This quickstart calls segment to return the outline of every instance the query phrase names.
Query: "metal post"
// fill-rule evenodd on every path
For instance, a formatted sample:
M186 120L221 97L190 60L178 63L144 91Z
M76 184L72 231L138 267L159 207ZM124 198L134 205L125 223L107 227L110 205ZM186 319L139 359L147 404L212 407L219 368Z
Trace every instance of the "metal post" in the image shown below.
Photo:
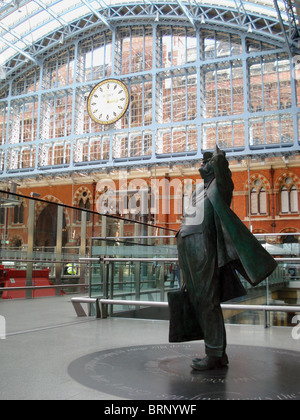
M124 279L124 266L123 264L119 264L119 290L122 291L123 291ZM124 220L120 220L119 225L119 237L124 237ZM126 245L122 243L122 244L119 245L123 248L126 246ZM121 254L123 255L122 252ZM121 250L123 251L123 249Z
M269 328L270 326L270 313L268 311L264 311L264 318L265 328ZM269 293L270 293L269 286L269 278L267 278L266 281L266 305L270 306L268 305L270 304L270 300Z
M57 227L56 248L56 261L62 261L62 241L63 219L63 208L62 206L58 206L57 211ZM56 284L61 284L62 274L62 263L58 263L55 267L55 272ZM60 290L56 289L56 295L60 295Z
M150 288L150 286L153 282L153 264L147 264L147 287ZM150 238L148 238L148 246L149 246L148 250L149 250L152 244L156 245L155 242L155 238L153 241L152 234L152 226L148 226L148 237L152 237Z
M107 218L106 216L102 216L101 219L101 236L104 238L108 237L107 236ZM106 241L103 241L101 244L101 246L107 246Z
M103 268L103 293L104 299L108 299L109 293L109 264L111 264L107 261L106 261L102 263L101 264ZM102 306L102 318L107 318L107 307Z
M110 272L110 298L113 299L114 297L114 271L115 267L113 261L108 268L108 269L112 270ZM111 305L110 310L110 315L112 318L113 314L113 305Z
M165 263L164 261L161 265L160 282L160 300L163 301L164 301L165 287L164 280L165 282Z
M135 262L134 273L135 288L135 292L136 300L139 300L140 298L141 280L141 262Z
M79 252L81 258L86 256L86 251L87 231L87 212L83 211L82 210L81 219L81 237L80 248ZM80 267L80 283L81 285L85 285L85 279L86 269L85 265ZM84 288L83 286L81 292L84 293ZM91 276L91 269L90 271L90 278Z
M29 205L28 224L27 222L28 230L28 242L27 255L28 263L27 261L26 282L26 286L32 286L33 268L33 261L32 263L33 258L34 236L34 227L35 205L35 200L29 200ZM26 298L31 300L32 296L32 290L28 289L26 289Z

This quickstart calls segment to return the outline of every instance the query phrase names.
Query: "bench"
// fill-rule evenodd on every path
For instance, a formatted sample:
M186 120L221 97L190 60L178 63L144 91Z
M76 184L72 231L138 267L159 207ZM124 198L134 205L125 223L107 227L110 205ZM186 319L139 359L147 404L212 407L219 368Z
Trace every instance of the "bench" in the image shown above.
M95 304L95 317L97 318L101 318L101 313L98 298L82 297L73 297L71 300L72 303L78 317L84 317L88 316L90 314L91 304ZM87 315L82 306L82 303L87 303L88 305L88 315Z

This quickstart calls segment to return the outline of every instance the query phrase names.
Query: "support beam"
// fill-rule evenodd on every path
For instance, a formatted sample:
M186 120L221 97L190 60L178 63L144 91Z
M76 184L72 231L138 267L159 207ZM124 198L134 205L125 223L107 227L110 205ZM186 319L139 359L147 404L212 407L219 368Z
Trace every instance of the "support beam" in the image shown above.
M294 7L296 7L295 3L292 2L292 0L283 0L288 18L289 19L290 31L290 37L291 41L298 40L300 39L300 35L296 20L296 16L294 12Z
M183 4L181 0L176 0L176 1L181 8L184 13L193 27L195 27L195 23L194 19L193 19L185 5Z
M273 0L275 8L277 12L279 22L289 51L291 56L295 54L300 54L300 50L296 44L297 34L300 41L300 35L299 30L296 23L296 19L292 9L292 5L290 0L284 0L284 2L289 20L289 35L282 17L282 12L278 4L278 0Z
M32 0L36 3L44 10L48 13L49 13L51 17L52 17L56 20L64 27L68 26L66 22L52 11L50 8L51 7L46 6L42 1L36 0Z
M95 15L98 19L102 21L109 29L113 30L113 28L107 20L86 0L81 0Z
M33 57L29 54L7 40L2 36L0 36L0 40L10 47L12 48L19 53L23 55L23 56L31 61L38 66L39 66L39 62Z
M18 41L22 41L28 47L32 44L28 41L22 38L22 36L17 33L17 32L0 22L0 28L4 30L6 32L10 32Z

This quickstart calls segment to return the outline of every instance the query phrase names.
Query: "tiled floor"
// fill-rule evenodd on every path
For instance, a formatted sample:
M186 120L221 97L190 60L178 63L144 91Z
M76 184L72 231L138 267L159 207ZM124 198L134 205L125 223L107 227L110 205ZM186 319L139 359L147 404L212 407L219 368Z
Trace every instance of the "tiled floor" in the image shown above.
M168 344L168 322L117 318L102 320L96 320L92 318L77 318L69 297L64 296L60 298L46 298L34 300L0 301L0 315L6 318L6 340L0 340L0 400L21 400L36 399L41 400L54 399L58 400L87 399L117 399L117 397L82 385L71 377L68 372L69 365L79 358L96 352L132 346L157 345ZM292 339L292 328L276 327L265 329L260 326L243 326L227 325L228 343L228 351L230 355L230 345L237 345L276 348L300 352L300 340ZM299 370L299 365L294 368Z

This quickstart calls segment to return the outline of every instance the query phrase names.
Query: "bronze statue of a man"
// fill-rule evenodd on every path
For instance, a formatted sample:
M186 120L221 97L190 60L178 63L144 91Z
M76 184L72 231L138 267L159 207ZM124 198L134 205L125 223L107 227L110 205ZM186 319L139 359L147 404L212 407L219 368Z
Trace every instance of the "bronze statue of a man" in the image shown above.
M205 359L195 359L192 364L192 368L196 370L209 370L228 365L228 358L226 352L226 334L223 316L221 308L221 303L246 294L237 274L236 270L253 286L257 285L273 272L277 264L230 208L234 187L231 173L225 154L217 147L214 153L205 153L200 173L205 183L198 185L191 198L191 202L177 236L177 242L180 267L182 271L184 284L188 291L195 315L202 331L205 343L206 355Z

